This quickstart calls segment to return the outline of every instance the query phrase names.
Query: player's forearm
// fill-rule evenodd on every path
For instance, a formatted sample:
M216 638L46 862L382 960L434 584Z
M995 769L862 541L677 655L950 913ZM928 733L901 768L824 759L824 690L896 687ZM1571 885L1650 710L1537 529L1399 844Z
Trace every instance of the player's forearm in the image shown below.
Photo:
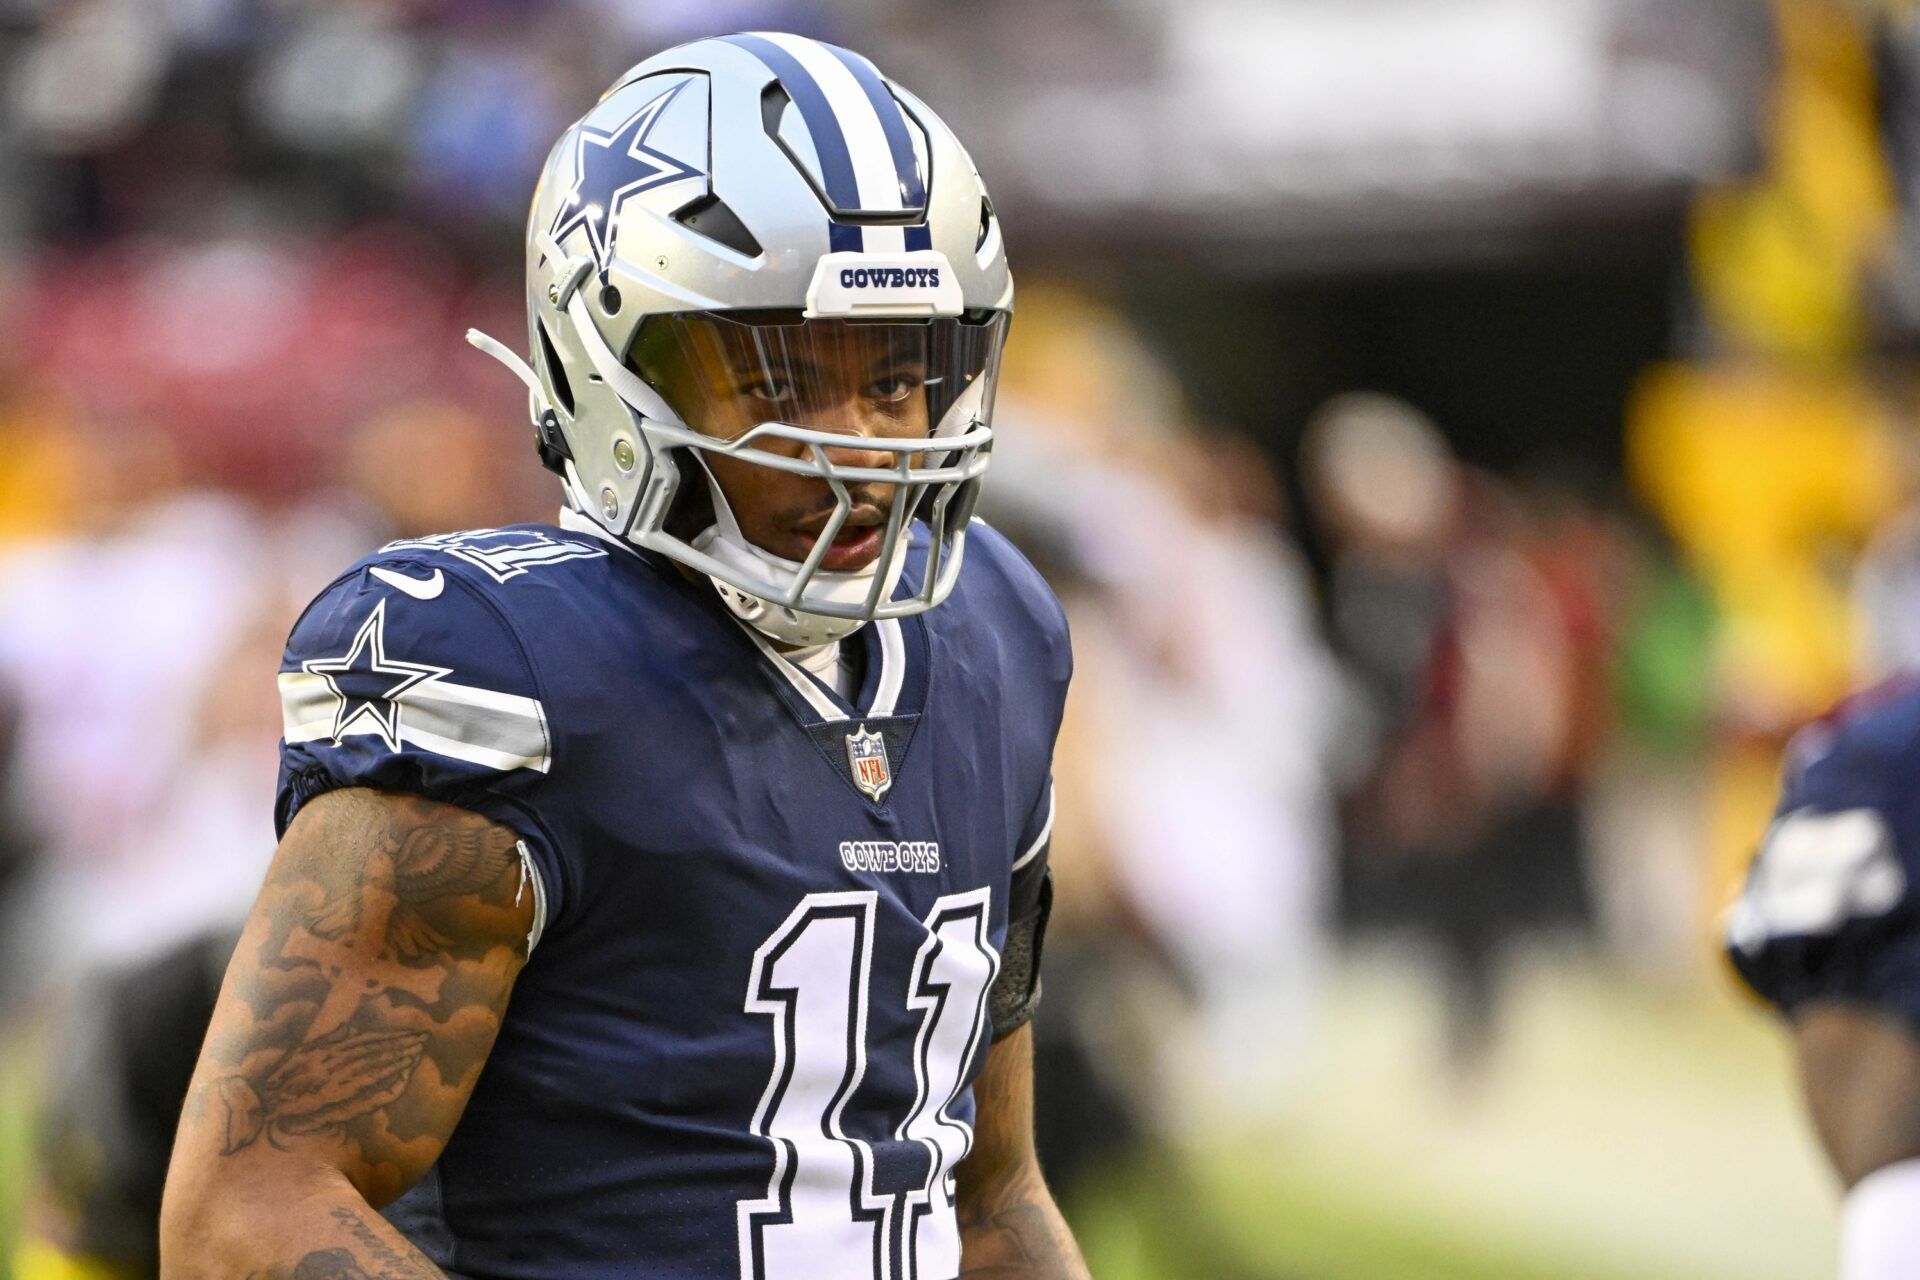
M1037 1167L1030 1166L1009 1178L1003 1187L966 1197L958 1207L962 1234L961 1280L1089 1280L1088 1268Z
M445 1280L445 1275L373 1210L345 1178L331 1169L299 1173L280 1170L275 1175L207 1182L178 1196L170 1188L161 1223L161 1280L309 1280Z

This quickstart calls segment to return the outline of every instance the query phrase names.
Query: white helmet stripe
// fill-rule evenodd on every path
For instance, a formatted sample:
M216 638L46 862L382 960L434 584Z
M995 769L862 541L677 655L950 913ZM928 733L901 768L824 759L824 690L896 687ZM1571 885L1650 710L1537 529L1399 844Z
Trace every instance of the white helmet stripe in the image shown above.
M801 65L820 88L840 126L852 164L859 193L860 209L866 213L906 210L892 148L882 122L870 98L845 64L817 41L787 34L768 33L765 38L781 47ZM869 233L868 249L882 248Z
M891 151L904 205L909 210L924 210L927 205L926 185L905 110L895 97L884 79L869 60L844 48L830 44L822 46L851 71L878 116Z

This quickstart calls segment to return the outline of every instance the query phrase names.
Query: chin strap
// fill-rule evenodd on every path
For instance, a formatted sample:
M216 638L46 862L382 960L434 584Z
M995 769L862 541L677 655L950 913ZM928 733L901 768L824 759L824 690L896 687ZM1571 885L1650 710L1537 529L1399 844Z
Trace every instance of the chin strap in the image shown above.
M718 577L710 574L705 576L731 614L763 636L780 644L802 648L811 648L837 641L855 633L867 623L863 619L831 617L788 607L734 587ZM742 558L738 553L742 545L724 537L717 526L712 526L694 539L695 548L723 562L738 565Z
M578 505L569 468L572 458L571 449L560 427L558 414L549 402L536 374L524 359L504 344L475 329L468 329L466 337L470 345L497 360L528 387L530 398L530 414L536 430L538 451L543 464L568 482L569 500Z
M527 362L516 352L499 341L475 329L469 328L464 336L469 344L500 362L518 379L526 385L536 404L536 417L539 408L545 408L545 394L536 374Z

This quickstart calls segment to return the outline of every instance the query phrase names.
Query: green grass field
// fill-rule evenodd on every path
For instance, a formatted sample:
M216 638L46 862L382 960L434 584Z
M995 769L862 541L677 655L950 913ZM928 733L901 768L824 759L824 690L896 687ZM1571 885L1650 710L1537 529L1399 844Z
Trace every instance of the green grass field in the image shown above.
M28 1181L28 1146L30 1135L32 1056L26 1045L0 1046L0 1269L11 1276L12 1243L16 1234L22 1198Z
M1804 1126L1781 1035L1764 1016L1720 993L1663 990L1602 973L1581 960L1541 953L1514 973L1502 1043L1478 1087L1458 1087L1439 1066L1436 998L1409 959L1382 951L1340 965L1298 1090L1250 1126L1223 1115L1185 1157L1118 1171L1075 1209L1100 1280L1269 1277L1297 1280L1814 1280L1831 1274L1836 1193Z

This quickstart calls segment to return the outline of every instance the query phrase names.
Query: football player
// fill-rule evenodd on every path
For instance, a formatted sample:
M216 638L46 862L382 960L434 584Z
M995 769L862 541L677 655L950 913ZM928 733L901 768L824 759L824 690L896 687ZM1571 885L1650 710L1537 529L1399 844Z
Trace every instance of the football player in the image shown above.
M1920 1274L1920 894L1920 787L1920 682L1905 680L1864 693L1798 734L1789 747L1780 806L1727 921L1728 953L1744 980L1791 1019L1806 1101L1821 1142L1846 1187L1841 1241L1843 1280L1907 1280Z
M1030 1029L1049 894L1050 760L1071 664L1062 614L1043 581L999 534L969 518L987 461L994 386L1012 295L998 220L970 158L937 115L855 53L783 34L739 34L678 47L633 67L550 154L527 225L530 365L478 334L528 385L540 456L565 482L561 522L395 542L337 578L296 623L279 679L285 706L277 854L228 974L181 1122L162 1217L163 1274L169 1277L679 1277L724 1280L924 1280L1085 1276L1032 1153Z

